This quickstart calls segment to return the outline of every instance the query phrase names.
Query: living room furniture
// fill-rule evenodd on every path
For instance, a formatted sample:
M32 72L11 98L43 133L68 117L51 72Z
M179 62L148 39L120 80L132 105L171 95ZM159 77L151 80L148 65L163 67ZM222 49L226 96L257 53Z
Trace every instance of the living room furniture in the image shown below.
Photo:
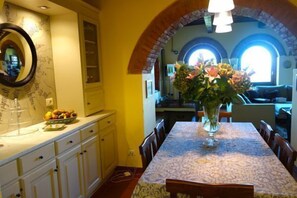
M265 120L274 130L276 128L275 123L275 105L272 103L253 103L249 104L233 104L231 105L232 117L232 121L235 122L251 122L255 127L255 128L259 129L260 123L261 120Z
M202 143L208 135L204 130L201 122L176 122L162 145L147 168L142 175L133 191L132 198L141 197L168 197L169 193L166 190L166 179L177 179L208 183L237 183L253 185L256 197L272 197L281 195L285 197L296 197L297 193L297 183L287 170L277 158L255 128L251 123L233 123L222 122L219 130L215 136L219 142L217 149L209 149L204 147Z

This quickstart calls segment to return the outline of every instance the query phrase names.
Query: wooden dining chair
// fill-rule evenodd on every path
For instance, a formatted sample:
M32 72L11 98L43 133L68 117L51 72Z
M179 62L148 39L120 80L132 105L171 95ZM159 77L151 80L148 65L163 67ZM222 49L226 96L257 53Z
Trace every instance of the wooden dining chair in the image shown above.
M254 186L252 185L234 184L213 184L199 183L188 181L172 179L166 179L166 191L170 193L170 197L172 198L176 198L178 193L180 193L188 195L192 198L199 196L201 196L204 198L213 198L217 197L224 198L250 198L254 197Z
M219 122L223 121L222 120L222 118L226 118L227 120L227 122L231 122L232 114L232 112L224 111L220 111L219 114ZM199 111L197 112L199 120L197 121L202 121L202 117L204 116L204 112L203 111Z
M157 148L158 150L164 141L166 137L165 127L164 123L164 119L161 119L161 120L154 129L156 135L157 143Z
M274 137L273 150L274 152L282 163L291 174L292 176L293 174L294 163L297 157L297 152L291 145L291 144L282 137L277 133L276 133Z
M259 132L262 137L269 146L271 148L273 148L273 144L275 133L270 125L263 120L260 120L260 125Z
M143 168L143 170L145 170L153 158L157 151L157 147L156 136L155 132L153 131L145 138L139 147L139 151L141 156Z

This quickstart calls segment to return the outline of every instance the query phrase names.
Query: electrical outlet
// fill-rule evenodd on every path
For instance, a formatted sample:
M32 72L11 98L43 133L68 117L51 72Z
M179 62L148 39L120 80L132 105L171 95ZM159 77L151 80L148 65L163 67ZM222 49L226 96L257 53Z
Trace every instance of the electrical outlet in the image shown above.
M46 107L52 107L54 105L53 102L53 98L47 98L46 101Z
M128 156L133 157L135 155L134 150L129 150L128 155Z

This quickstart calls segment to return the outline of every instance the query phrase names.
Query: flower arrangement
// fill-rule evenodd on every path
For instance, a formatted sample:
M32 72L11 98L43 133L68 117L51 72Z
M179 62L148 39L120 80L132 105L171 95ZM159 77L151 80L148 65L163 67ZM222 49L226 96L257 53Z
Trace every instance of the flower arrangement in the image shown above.
M252 75L252 72L248 73L244 70L242 71L234 70L231 65L224 63L219 63L218 65L208 64L204 64L199 62L194 66L190 66L186 64L182 64L176 63L176 70L175 74L172 78L174 87L180 91L182 96L186 101L201 102L202 105L206 105L215 106L215 105L231 103L236 97L237 99L237 94L243 93L250 88L251 84L250 79L250 75Z

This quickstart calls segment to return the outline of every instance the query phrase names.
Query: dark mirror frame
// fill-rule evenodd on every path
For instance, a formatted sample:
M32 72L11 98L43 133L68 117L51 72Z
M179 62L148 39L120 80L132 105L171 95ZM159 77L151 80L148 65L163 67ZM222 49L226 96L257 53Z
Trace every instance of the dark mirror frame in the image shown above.
M28 44L30 48L32 57L32 64L30 65L26 65L27 67L31 67L29 72L27 76L22 80L15 82L11 82L8 80L0 76L0 83L10 87L19 87L23 86L29 82L34 76L36 71L37 63L37 55L35 47L33 42L28 34L20 27L16 25L9 23L3 23L1 24L0 25L0 31L5 30L13 30L17 32L24 37Z

